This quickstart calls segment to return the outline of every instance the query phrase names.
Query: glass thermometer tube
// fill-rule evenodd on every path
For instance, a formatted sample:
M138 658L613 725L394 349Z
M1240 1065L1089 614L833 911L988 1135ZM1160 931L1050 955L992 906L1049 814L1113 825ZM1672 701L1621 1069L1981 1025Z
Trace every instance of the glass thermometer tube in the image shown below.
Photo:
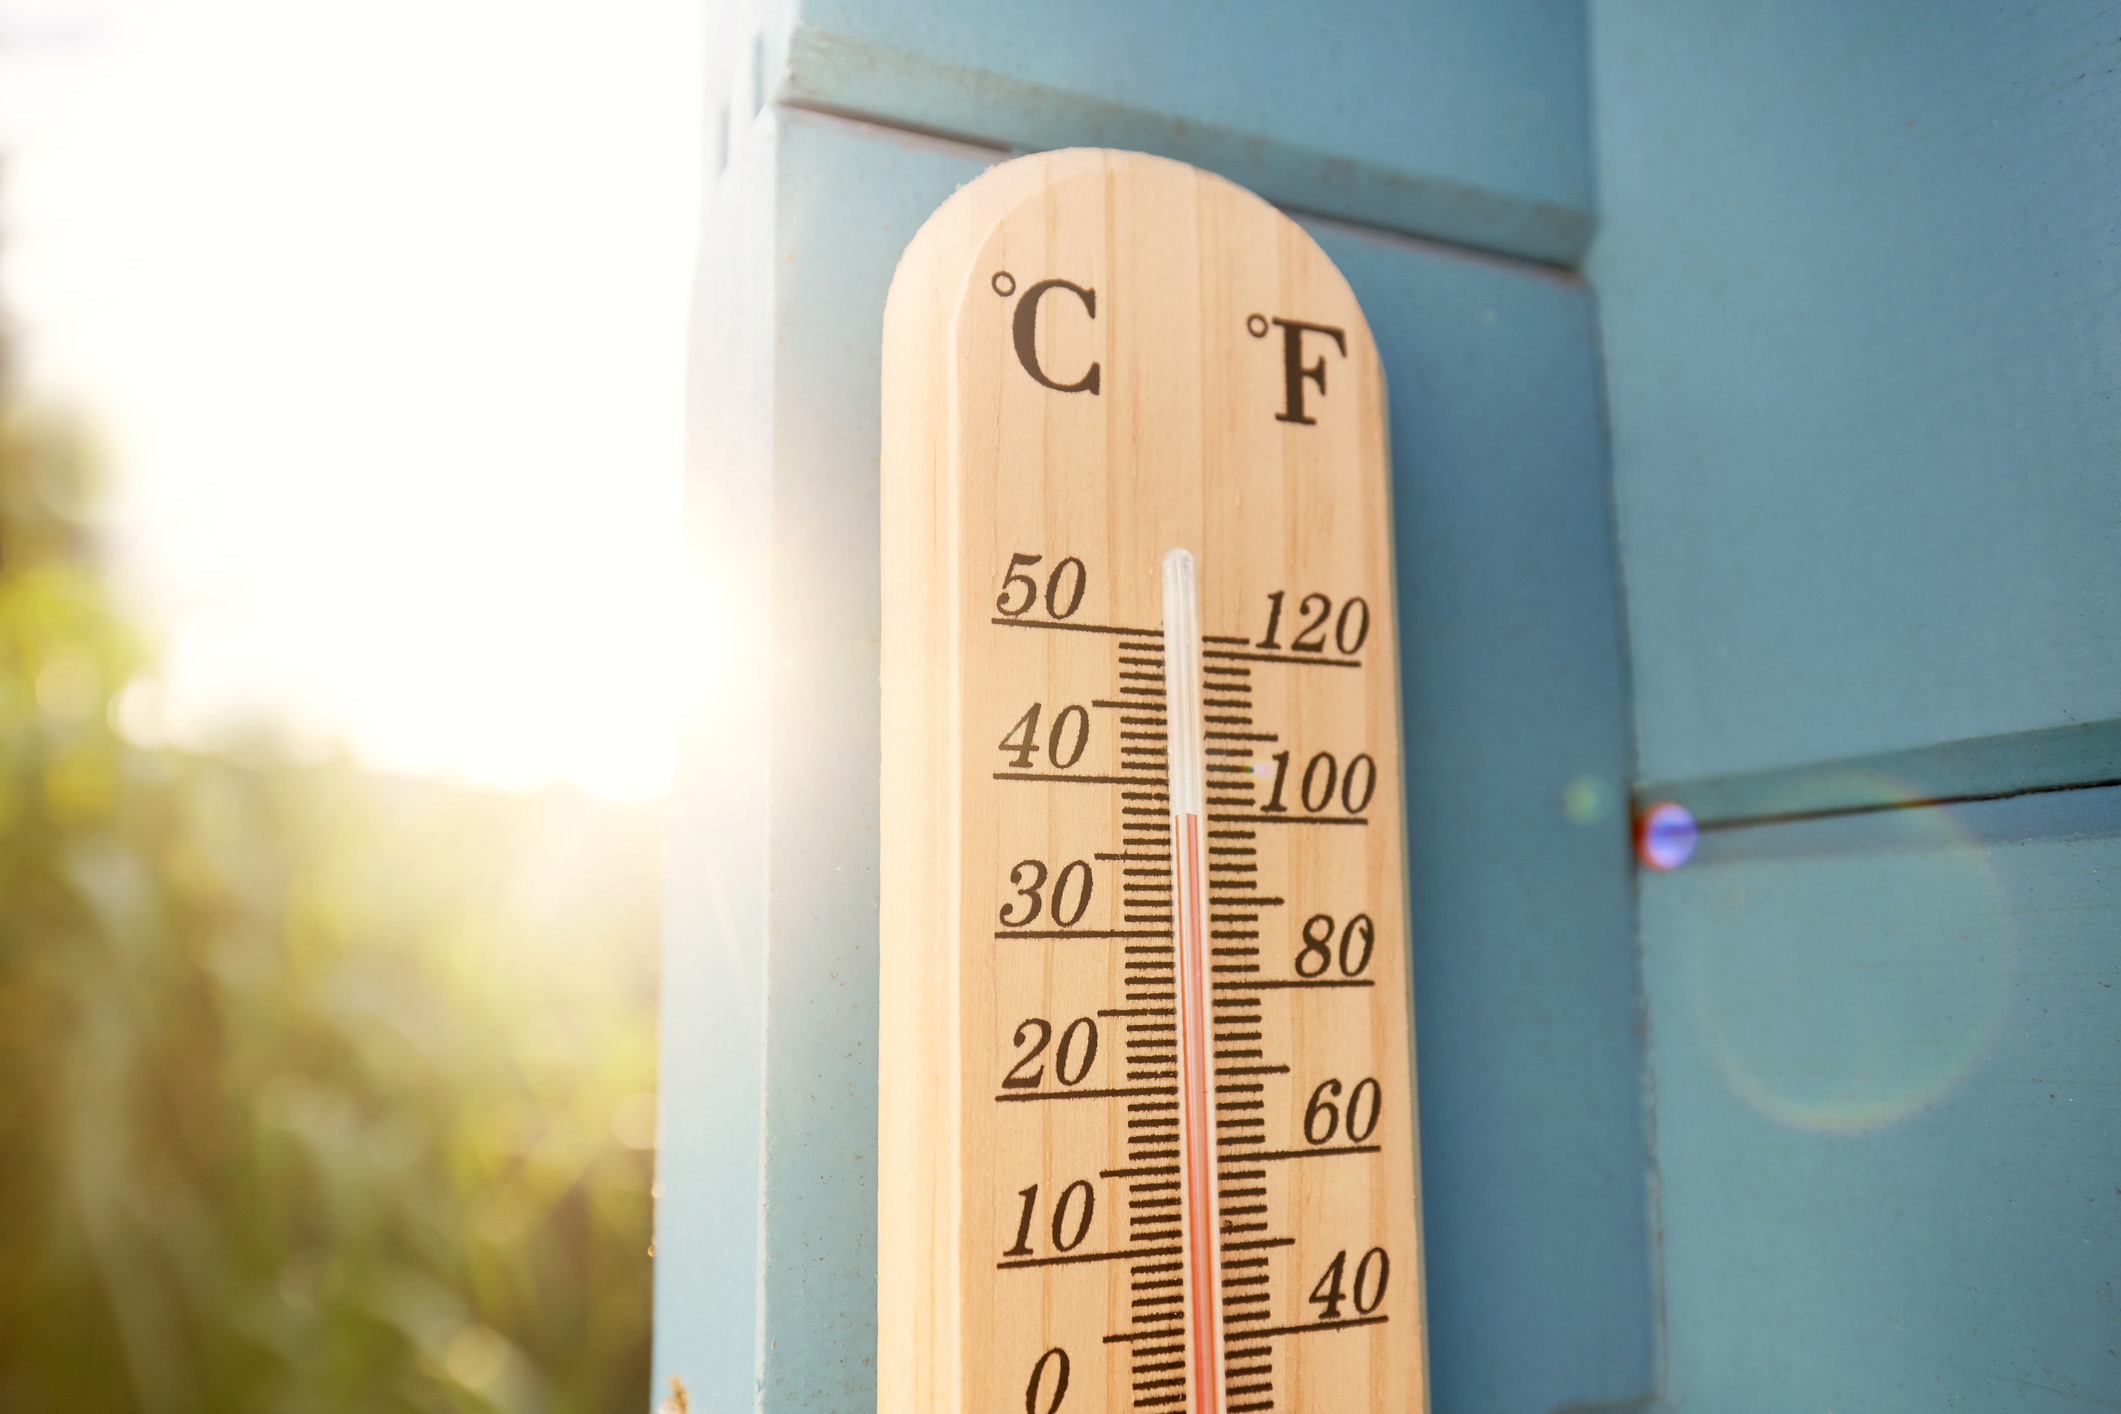
M1179 1087L1184 1248L1188 1293L1186 1317L1192 1414L1224 1414L1221 1257L1218 1230L1216 1130L1213 1085L1210 961L1207 947L1203 821L1206 811L1201 645L1196 561L1188 549L1172 548L1162 561L1163 652L1167 715L1167 767L1173 861L1174 960L1179 1036Z

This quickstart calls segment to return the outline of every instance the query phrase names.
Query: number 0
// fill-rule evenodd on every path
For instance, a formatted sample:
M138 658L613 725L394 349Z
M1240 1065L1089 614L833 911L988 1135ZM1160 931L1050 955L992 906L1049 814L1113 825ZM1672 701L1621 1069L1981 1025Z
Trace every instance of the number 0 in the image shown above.
M1377 770L1374 760L1367 754L1360 754L1348 763L1342 783L1341 797L1343 806L1349 814L1358 815L1367 807L1374 795L1377 781ZM1357 782L1359 773L1362 783L1358 790Z
M1055 1204L1052 1218L1051 1231L1054 1248L1063 1253L1073 1251L1086 1238L1095 1210L1095 1192L1087 1180L1077 1180L1066 1187ZM1074 1232L1072 1238L1065 1235L1069 1226L1071 1209L1078 1191L1081 1195L1080 1215L1074 1224Z
M1070 1023L1062 1034L1055 1058L1056 1076L1064 1086L1078 1085L1087 1075L1097 1055L1099 1037L1095 1020L1083 1016ZM1075 1073L1070 1075L1070 1058L1077 1048L1078 1035L1084 1038L1080 1044L1081 1064L1073 1068Z
M1027 1385L1025 1403L1026 1414L1057 1414L1067 1391L1070 1373L1070 1360L1065 1350L1057 1347L1046 1351L1034 1365ZM1050 1364L1057 1362L1050 1399L1041 1412L1039 1398L1043 1380Z
M1356 1270L1352 1294L1355 1307L1359 1314L1368 1315L1383 1301L1389 1276L1389 1260L1383 1248L1372 1248L1362 1258ZM1368 1286L1373 1260L1376 1264L1374 1289Z
M1305 809L1315 813L1323 810L1332 802L1338 775L1338 768L1335 759L1329 752L1319 752L1308 763L1302 780L1301 796ZM1313 784L1321 785L1315 804L1313 798ZM1323 769L1323 781L1319 780L1321 765Z
M1053 921L1062 928L1071 927L1081 919L1091 900L1094 883L1091 869L1087 861L1077 860L1062 869L1054 885L1051 910ZM1068 908L1071 880L1080 878L1080 891L1075 895L1072 909Z
M1058 770L1068 770L1080 760L1086 747L1089 733L1089 720L1087 711L1081 705L1069 705L1056 715L1048 738L1048 754L1050 763ZM1064 742L1071 734L1072 721L1072 744L1068 744L1064 750Z
M1358 596L1346 601L1335 624L1335 645L1343 655L1351 656L1360 650L1366 640L1370 625L1370 614L1366 601ZM1360 617L1350 618L1358 612Z
M1061 560L1048 577L1046 599L1049 614L1056 620L1065 620L1074 614L1080 606L1085 590L1088 575L1081 559L1071 556ZM1067 584L1065 608L1062 603L1064 580ZM1067 574L1072 566L1073 572L1072 578Z
M1360 1144L1367 1140L1375 1130L1380 1119L1382 1106L1381 1087L1375 1078L1366 1078L1355 1085L1348 1098L1345 1109L1345 1121L1346 1133L1351 1143ZM1363 1098L1367 1090L1368 1098L1367 1118L1362 1117Z

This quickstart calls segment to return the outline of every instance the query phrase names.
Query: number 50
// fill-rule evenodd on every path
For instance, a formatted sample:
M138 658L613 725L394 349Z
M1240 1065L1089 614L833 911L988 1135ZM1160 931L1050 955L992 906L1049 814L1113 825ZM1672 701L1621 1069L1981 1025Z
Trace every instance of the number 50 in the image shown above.
M1087 571L1081 559L1070 556L1059 561L1047 578L1045 598L1048 613L1054 620L1065 620L1074 614L1080 606L1086 589ZM1040 564L1044 556L1013 552L1001 593L996 600L996 610L1005 618L1018 618L1029 612L1038 603L1039 593L1036 580L1018 570Z

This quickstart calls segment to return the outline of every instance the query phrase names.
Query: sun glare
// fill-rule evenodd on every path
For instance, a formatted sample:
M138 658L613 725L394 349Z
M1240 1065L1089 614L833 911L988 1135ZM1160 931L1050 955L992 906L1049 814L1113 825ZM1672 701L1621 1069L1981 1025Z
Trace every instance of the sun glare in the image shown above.
M0 4L0 146L6 151L4 276L31 393L83 409L110 443L116 476L111 511L123 582L164 645L159 678L126 694L120 716L128 732L202 745L265 722L296 746L342 741L372 767L519 789L562 778L603 795L640 799L667 789L680 711L701 698L712 626L677 532L684 348L700 137L701 6L681 0L540 4L427 0L312 7L267 0Z

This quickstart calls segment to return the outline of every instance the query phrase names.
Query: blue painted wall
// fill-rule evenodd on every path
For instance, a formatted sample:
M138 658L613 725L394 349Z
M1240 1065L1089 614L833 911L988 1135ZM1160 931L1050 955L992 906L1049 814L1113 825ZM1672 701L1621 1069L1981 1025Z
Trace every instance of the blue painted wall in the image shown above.
M731 645L699 645L723 656L725 685L685 744L668 845L656 1262L655 1386L680 1375L696 1410L857 1410L874 1407L878 681L878 380L883 299L900 251L927 214L992 156L840 120L767 108L742 125L711 201L693 360L687 503L692 538L742 629Z
M1563 259L1588 231L1581 12L1570 4L1349 5L1308 16L1277 6L1158 6L1070 11L1071 24L1026 6L765 7L733 21L718 40L712 235L702 267L689 504L696 542L775 643L743 641L730 654L743 691L702 724L684 766L671 839L656 1377L684 1376L696 1407L861 1410L873 1405L877 358L883 297L899 251L927 211L999 153L923 134L941 126L1026 148L1098 138L1191 157L1288 201L1365 217L1370 227L1312 222L1365 303L1391 378L1407 710L1417 1038L1436 1407L1534 1413L1646 1396L1655 1380L1635 965L1624 803L1631 754L1591 301L1585 286L1548 266L1400 238L1387 225ZM935 66L982 74L976 123L938 117ZM829 33L837 69L814 65Z
M1683 798L1723 824L1684 871L1640 880L1667 1408L1723 1411L2121 1408L2121 917L2111 882L2121 854L2121 771L2121 6L1886 0L1720 4L1594 0L1591 29L1602 225L1587 268L1600 300L1642 792ZM1945 808L1913 808L1923 797L2012 797ZM1769 824L1762 817L1819 811L1863 813Z
M1624 802L1629 763L1626 698L1591 299L1576 279L1401 239L1316 223L1311 228L1364 304L1390 381L1407 788L1416 1054L1434 1401L1440 1411L1538 1411L1621 1401L1650 1391L1654 1378L1628 830Z
M1643 779L1668 782L2121 717L2121 177L2121 15L2112 3L1999 4L1952 0L1783 0L1778 4L1600 0L1591 7L1602 223L1589 271L1602 303Z
M1391 379L1404 650L1416 1020L1436 1405L1439 1411L2120 1408L2121 920L2109 881L2121 862L2121 773L2121 173L2121 6L1596 0L1553 0L1033 6L1020 0L778 0L724 7L713 45L715 159L695 358L692 532L754 632L725 648L732 690L690 741L671 832L656 1370L686 1377L695 1409L862 1410L873 1405L877 347L884 290L903 242L952 188L1009 151L1091 142L1153 150L1219 170L1314 218L1370 314ZM1689 799L1720 824L1687 871L1630 882L1621 802L1628 785ZM1601 206L1586 286L1540 262L1575 262L1592 233L1594 164ZM1909 809L1912 798L2030 792L1991 803ZM1861 809L1841 820L1762 822L1763 815Z
M889 0L792 0L770 40L777 66L776 101L845 111L1024 149L1098 145L1154 152L1218 171L1282 204L1539 259L1574 262L1592 230L1582 5L1551 0L1312 0L1301 5L1252 0Z
M2121 790L2104 789L1719 831L1686 869L1643 881L1643 941L1661 1178L1668 1409L1780 1414L1792 1409L2062 1411L2121 1407L2121 911Z

